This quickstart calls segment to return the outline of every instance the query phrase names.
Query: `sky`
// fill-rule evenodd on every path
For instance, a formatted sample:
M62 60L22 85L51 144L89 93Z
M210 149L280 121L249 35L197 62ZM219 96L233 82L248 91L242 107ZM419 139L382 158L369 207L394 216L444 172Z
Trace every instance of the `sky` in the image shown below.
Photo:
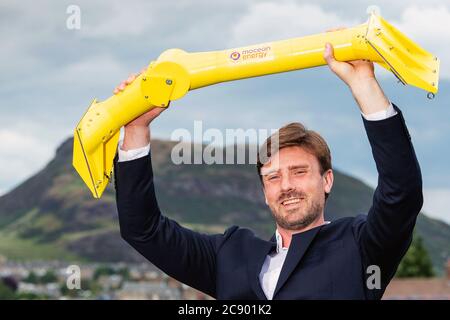
M367 21L366 9L370 5L377 5L385 19L441 60L439 90L434 100L427 99L425 91L397 83L393 75L377 67L376 75L388 98L402 110L422 169L425 200L423 212L450 223L450 107L450 0L412 1L262 1L241 0L215 1L16 1L0 0L0 7L0 171L0 195L7 192L44 167L53 156L58 145L71 136L75 126L93 98L105 99L111 95L113 88L131 73L138 71L166 49L179 48L189 52L218 50L315 34L337 26L351 27ZM172 105L152 126L152 136L168 140L175 129L183 128L192 131L196 120L202 120L204 129L277 128L288 122L299 121L322 134L331 147L334 167L376 187L377 174L359 111L347 87L324 66L310 69L220 84L194 91ZM66 11L71 4L80 8L80 29L71 29L66 26L71 13Z

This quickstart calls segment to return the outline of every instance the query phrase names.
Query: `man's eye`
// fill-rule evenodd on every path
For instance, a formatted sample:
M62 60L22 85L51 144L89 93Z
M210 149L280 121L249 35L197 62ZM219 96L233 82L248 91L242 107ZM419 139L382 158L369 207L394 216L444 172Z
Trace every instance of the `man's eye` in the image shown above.
M298 170L293 173L296 175L300 175L306 173L306 171L302 170Z
M275 180L280 177L277 175L271 175L270 177L269 175L267 179L270 180Z

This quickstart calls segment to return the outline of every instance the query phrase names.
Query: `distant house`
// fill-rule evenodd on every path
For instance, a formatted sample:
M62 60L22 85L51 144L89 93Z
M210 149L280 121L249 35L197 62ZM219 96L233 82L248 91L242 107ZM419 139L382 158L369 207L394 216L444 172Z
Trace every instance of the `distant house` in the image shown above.
M446 276L439 278L399 278L393 279L387 288L383 298L387 300L402 299L425 300L431 299L434 300L450 300L450 258L446 265Z
M183 284L182 285L182 299L185 300L213 300L213 298L206 294L202 292Z
M20 293L26 293L46 296L49 298L57 298L61 296L60 288L58 283L39 284L39 285L29 283L21 282L20 282L18 286L18 290L16 290Z
M171 288L167 286L164 282L159 283L145 282L135 282L127 281L123 284L122 288L115 293L115 298L122 300L122 299L126 300L130 299L135 300L145 299L158 300L177 300L181 298L180 290L175 288Z
M123 278L121 275L113 274L115 275L107 275L109 276L104 275L99 277L98 282L103 289L108 291L110 290L119 288L121 285Z

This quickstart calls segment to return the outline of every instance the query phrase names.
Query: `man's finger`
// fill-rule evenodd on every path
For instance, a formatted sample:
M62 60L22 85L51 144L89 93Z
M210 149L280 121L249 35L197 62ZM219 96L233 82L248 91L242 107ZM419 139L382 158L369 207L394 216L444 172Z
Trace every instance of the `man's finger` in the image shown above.
M126 85L125 81L124 83L123 81L118 87L119 90L122 91L125 89Z
M334 57L334 52L333 48L331 44L327 42L325 45L324 56L324 58L328 65L331 67L336 61Z
M334 51L333 47L330 43L326 43L324 53L324 58L328 65L331 70L343 80L346 81L346 73L348 73L348 70L349 64L345 62L337 61L334 56Z
M127 78L126 83L127 85L131 84L136 78L136 75L134 74L132 74Z

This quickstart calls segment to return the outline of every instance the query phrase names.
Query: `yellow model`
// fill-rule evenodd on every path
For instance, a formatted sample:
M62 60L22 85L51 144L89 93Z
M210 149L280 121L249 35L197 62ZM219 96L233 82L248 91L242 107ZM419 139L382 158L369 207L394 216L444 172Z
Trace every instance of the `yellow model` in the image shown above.
M259 76L325 65L323 54L325 43L330 42L334 47L334 53L337 60L346 61L361 59L368 59L391 71L402 83L412 85L434 94L438 91L439 60L404 35L375 12L371 12L368 22L358 26L338 31L220 51L189 53L179 49L171 49L162 53L156 61L152 61L146 71L123 91L101 102L94 100L74 130L73 165L96 199L100 198L111 178L114 157L117 150L120 128L135 118L154 107L167 107L172 100L177 100L191 90L222 82Z

